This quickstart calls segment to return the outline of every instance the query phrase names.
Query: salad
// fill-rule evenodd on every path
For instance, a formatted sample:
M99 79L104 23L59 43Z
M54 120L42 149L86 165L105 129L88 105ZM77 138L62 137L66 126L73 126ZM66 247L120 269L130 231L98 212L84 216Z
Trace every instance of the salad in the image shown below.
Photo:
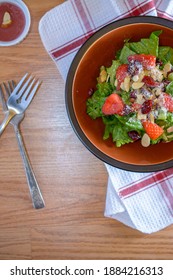
M97 82L96 90L90 90L86 105L87 107L87 114L94 120L101 117L105 127L103 138L105 140L111 137L116 146L120 147L125 144L132 143L136 141L141 141L141 145L145 147L162 142L168 142L173 141L173 48L159 45L159 37L162 31L155 31L150 34L149 38L142 39L138 42L132 42L126 40L122 49L118 51L110 67L101 66L99 75Z

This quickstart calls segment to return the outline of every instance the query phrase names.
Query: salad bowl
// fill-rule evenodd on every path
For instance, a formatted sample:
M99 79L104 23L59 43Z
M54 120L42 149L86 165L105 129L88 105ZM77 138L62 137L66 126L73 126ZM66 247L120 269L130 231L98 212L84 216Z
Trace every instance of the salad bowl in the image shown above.
M105 133L105 124L102 118L94 118L89 115L87 105L88 100L97 89L100 70L103 66L107 69L111 67L116 55L124 46L125 42L138 42L142 39L150 38L152 32L159 34L159 46L165 46L173 48L173 25L171 21L161 18L149 16L143 17L136 17L126 18L109 24L99 30L84 43L77 53L72 63L67 76L65 93L67 113L72 126L75 132L85 147L97 157L104 162L115 167L126 170L136 172L149 172L158 171L173 167L173 141L158 141L158 143L152 141L151 145L141 145L141 139L136 140L124 145L118 145L113 141L112 137L104 137ZM173 57L168 58L173 61ZM117 91L115 86L114 92ZM127 125L124 122L124 127ZM138 48L136 52L138 53Z

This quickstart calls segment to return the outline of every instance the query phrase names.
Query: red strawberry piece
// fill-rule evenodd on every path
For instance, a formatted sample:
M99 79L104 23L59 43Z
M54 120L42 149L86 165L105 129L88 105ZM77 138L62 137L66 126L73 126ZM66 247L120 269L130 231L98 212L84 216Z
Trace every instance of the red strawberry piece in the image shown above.
M164 105L167 110L172 113L173 113L173 97L170 95L166 93L165 92L163 96L164 100Z
M113 93L107 97L104 104L103 103L102 110L103 114L108 115L118 114L119 115L123 115L124 105L122 98L116 93Z
M146 86L151 87L151 88L160 86L160 83L155 81L152 77L148 76L144 76L142 80L142 82L144 82Z
M119 66L116 71L117 86L116 89L119 90L120 90L121 83L123 82L125 78L129 75L128 70L128 64L123 64Z
M142 123L145 130L148 135L152 140L156 140L159 136L161 136L164 131L163 132L163 128L162 128L158 125L155 123L149 122L151 121L145 120L147 121L143 121Z
M143 68L147 69L148 70L149 70L155 67L156 65L156 57L152 55L144 54L134 54L136 55L132 55L128 56L128 61L131 63L138 62L142 64Z

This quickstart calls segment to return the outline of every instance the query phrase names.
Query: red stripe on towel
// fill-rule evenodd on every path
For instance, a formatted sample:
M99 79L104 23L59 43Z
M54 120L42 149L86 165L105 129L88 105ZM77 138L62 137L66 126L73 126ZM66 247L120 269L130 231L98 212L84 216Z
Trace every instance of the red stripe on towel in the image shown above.
M149 12L150 11L155 9L155 5L154 1L151 1L146 3L146 1L145 1L142 3L138 3L138 5L136 5L137 3L137 1L129 0L131 1L127 0L129 1L125 1L126 7L128 11L129 16L136 16L143 15Z
M169 179L173 178L173 168L163 171L154 173L152 175L148 176L141 180L134 182L133 183L126 186L119 190L119 194L122 198L126 198L137 193L142 191L148 188L157 186L159 184L161 185L163 190L164 190L164 187L167 188L166 180L167 181L169 177ZM171 199L172 201L172 196Z
M92 28L89 20L84 9L83 4L82 6L82 1L80 0L74 0L74 3L77 10L80 16L80 18L82 21L83 25L84 25L87 32L92 30Z
M85 34L86 35L80 38L75 41L70 42L69 44L65 45L59 49L55 50L56 51L51 52L51 56L55 59L58 58L62 57L61 58L65 55L70 53L71 51L76 49L80 47L86 40L87 39L92 35L92 31L91 33Z

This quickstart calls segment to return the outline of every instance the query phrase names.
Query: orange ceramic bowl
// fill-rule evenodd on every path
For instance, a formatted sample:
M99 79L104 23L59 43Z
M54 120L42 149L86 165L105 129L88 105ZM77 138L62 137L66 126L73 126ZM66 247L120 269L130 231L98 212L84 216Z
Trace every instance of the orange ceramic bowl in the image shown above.
M117 148L111 139L104 141L103 138L104 126L101 119L93 120L86 114L86 102L89 97L88 93L90 88L95 88L97 83L96 78L99 76L100 66L104 65L108 68L115 57L115 52L124 46L124 40L129 38L133 41L138 41L142 38L147 38L153 30L164 30L160 36L160 45L169 46L173 47L173 22L165 19L149 16L144 17L134 17L128 18L114 22L102 28L89 38L80 49L74 59L69 70L66 83L66 106L68 115L73 128L79 138L86 147L96 156L104 162L118 168L130 171L141 172L149 172L163 170L173 166L173 142L167 143L161 143L144 148L139 141L125 145L119 148Z

